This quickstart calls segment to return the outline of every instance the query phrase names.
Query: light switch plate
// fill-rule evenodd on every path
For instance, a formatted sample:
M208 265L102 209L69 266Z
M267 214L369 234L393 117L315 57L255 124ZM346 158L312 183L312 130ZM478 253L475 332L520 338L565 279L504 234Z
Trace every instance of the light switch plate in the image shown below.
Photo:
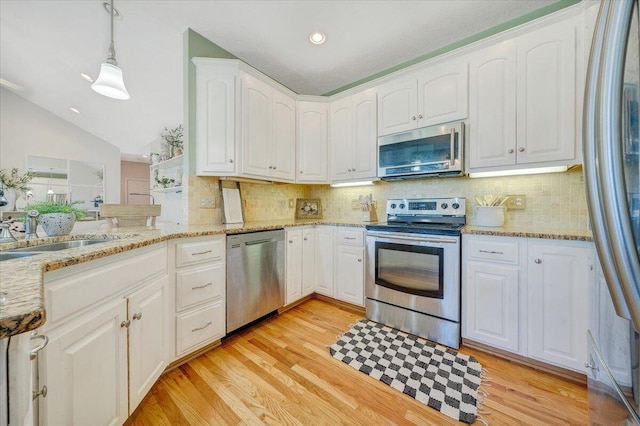
M514 195L508 195L508 199L505 205L508 210L526 210L526 194L516 194Z

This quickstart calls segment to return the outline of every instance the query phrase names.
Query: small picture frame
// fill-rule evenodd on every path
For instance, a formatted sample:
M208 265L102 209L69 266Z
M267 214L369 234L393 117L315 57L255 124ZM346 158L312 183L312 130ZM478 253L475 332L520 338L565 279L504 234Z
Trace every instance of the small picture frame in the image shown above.
M295 219L322 219L322 212L321 203L320 199L302 199L298 198L296 201L296 208Z

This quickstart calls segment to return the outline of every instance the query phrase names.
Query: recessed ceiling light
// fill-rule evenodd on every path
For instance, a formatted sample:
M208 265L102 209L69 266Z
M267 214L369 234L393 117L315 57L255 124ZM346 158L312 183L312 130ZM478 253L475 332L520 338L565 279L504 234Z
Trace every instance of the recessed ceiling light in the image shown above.
M318 45L323 44L326 40L326 36L324 33L315 31L317 32L312 32L309 37L310 42L313 44Z
M10 89L12 89L18 91L23 91L24 89L25 88L17 84L3 78L0 78L0 85L1 85Z
M69 110L77 114L80 114L80 111L77 109L73 107L68 108L71 109Z
M94 79L92 77L85 73L80 73L80 76L87 81L93 83L94 81Z

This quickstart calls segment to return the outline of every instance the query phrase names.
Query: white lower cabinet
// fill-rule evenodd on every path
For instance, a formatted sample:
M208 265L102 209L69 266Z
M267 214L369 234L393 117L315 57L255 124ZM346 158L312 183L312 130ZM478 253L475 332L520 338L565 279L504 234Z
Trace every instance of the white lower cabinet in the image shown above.
M588 313L588 295L594 275L592 250L589 243L574 241L548 240L474 235L463 236L463 266L462 334L464 338L551 364L581 372L585 372L587 319Z
M291 304L314 292L315 252L315 229L312 227L299 228L291 228L286 230L286 294L285 304Z
M85 425L89 424L120 425L127 419L168 364L167 315L168 297L167 255L166 242L94 261L61 269L45 274L45 307L52 315L38 333L49 336L49 344L38 354L38 390L46 386L48 391L46 398L38 398L40 425Z
M334 226L316 226L315 231L315 292L331 297L335 297L334 282Z
M338 227L336 231L335 268L334 274L335 292L336 298L359 306L364 306L364 231L360 228Z

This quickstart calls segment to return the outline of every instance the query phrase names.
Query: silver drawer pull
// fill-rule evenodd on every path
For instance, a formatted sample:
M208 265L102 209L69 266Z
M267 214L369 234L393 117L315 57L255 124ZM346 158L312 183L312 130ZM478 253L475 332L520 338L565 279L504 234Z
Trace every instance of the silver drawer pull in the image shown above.
M133 320L141 320L142 316L142 312L138 312L140 313L134 313L132 317Z
M353 237L344 237L345 240L354 240L357 238Z
M123 328L128 328L130 326L131 322L130 320L125 320L127 321L122 321L120 325L122 329Z
M482 253L495 254L504 254L504 252L500 251L484 250L483 251L482 249L478 251Z
M211 249L206 251L200 252L196 252L192 253L192 256L201 255L209 253L213 252L212 251Z
M42 343L36 347L34 348L29 352L30 356L30 360L32 360L36 359L38 352L39 352L48 344L49 340L49 338L45 335L39 335L35 334L30 337L30 340L41 339L42 339Z
M209 282L203 285L192 287L192 290L202 289L212 285L212 282Z
M201 327L196 328L192 329L192 332L200 331L206 328L211 325L212 325L212 322L208 322L208 323Z

